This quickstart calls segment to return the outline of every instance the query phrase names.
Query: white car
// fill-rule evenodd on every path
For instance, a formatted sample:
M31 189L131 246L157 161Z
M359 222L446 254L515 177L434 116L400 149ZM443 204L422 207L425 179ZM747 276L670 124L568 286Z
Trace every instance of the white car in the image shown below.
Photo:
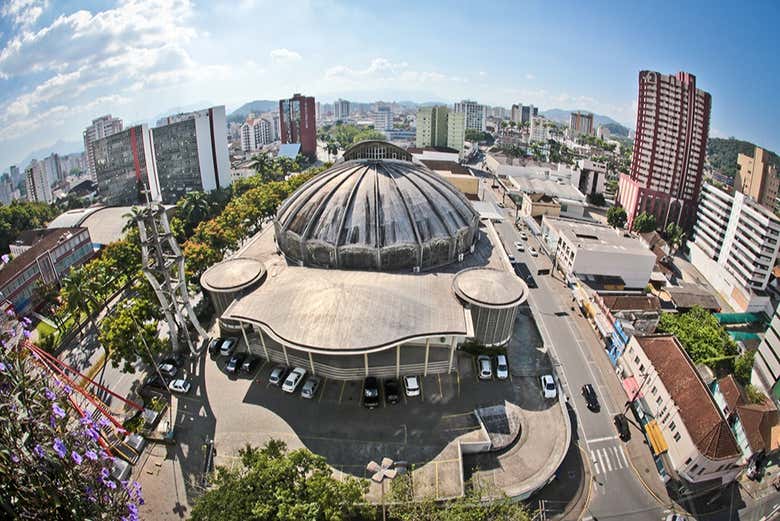
M527 241L528 239L527 233L523 232L520 234L520 238L524 241Z
M496 377L503 380L508 378L508 367L506 355L500 354L496 356Z
M237 339L233 338L225 338L222 343L220 349L220 354L223 356L228 356L232 355L234 351L237 344Z
M525 246L521 243L517 243L517 251L522 253L523 252L525 251Z
M531 256L533 257L537 257L538 255L538 254L537 250L533 247L529 247L528 251Z
M320 378L315 376L311 376L306 379L301 391L301 395L303 398L310 399L314 398L319 386L320 382Z
M287 377L283 384L282 388L284 392L290 393L294 393L303 380L306 374L306 370L299 367L295 367L290 373Z
M421 391L419 383L417 376L404 376L403 380L405 392L408 397L412 397L419 396Z
M177 372L177 368L173 364L168 363L161 365L157 368L161 374L166 377L171 378L175 376Z
M188 380L184 379L177 379L170 382L168 387L171 392L182 394L187 394L191 388L191 384Z
M478 375L479 379L486 380L492 379L492 367L491 358L486 355L480 355L477 359L478 371Z
M554 399L557 395L557 388L554 380L552 376L548 374L540 377L541 384L543 396L545 398Z

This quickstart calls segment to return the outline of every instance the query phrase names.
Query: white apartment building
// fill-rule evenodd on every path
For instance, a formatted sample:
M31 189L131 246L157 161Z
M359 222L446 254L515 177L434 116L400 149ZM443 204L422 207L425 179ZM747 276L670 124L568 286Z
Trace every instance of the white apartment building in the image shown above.
M350 102L346 100L339 99L334 102L334 117L336 121L345 121L349 118L350 112Z
M732 482L741 470L738 463L742 455L737 442L720 408L676 337L666 335L633 336L618 361L618 373L648 436L656 461L662 462L666 479L672 479L683 485L711 485L715 487Z
M486 131L486 107L477 103L476 101L467 100L463 100L460 102L454 104L454 113L465 113L465 129L471 130Z
M108 114L92 121L92 124L85 129L83 133L84 146L86 159L86 170L89 177L95 179L96 173L95 158L92 145L96 140L104 138L122 131L123 129L123 121L119 118L115 118Z
M626 231L599 224L556 218L545 215L542 219L542 236L549 251L554 254L556 266L568 277L577 277L591 284L598 283L598 277L609 278L619 277L623 282L626 289L646 288L656 262L656 255L642 244L640 239Z
M754 364L751 376L751 383L763 390L776 402L780 401L780 356L780 304L773 313L772 319L763 339L760 344L754 360Z
M391 111L389 107L380 107L375 113L371 114L370 118L373 123L375 129L381 131L392 130L393 126L393 116Z
M536 142L547 142L550 138L549 127L547 124L547 119L542 116L536 116L531 118L529 136L529 140L531 143Z
M240 129L241 145L242 150L246 152L256 151L264 146L272 143L277 140L273 119L267 116L247 119Z
M694 233L694 241L690 246L691 260L717 291L738 311L765 311L770 299L764 292L770 279L772 269L777 259L780 245L780 219L749 197L739 192L729 194L706 182L702 187Z
M34 159L25 172L26 178L26 183L27 199L31 202L38 202L51 203L53 199L50 182L43 163Z
M573 171L571 183L579 189L579 191L586 195L603 194L605 187L607 167L605 163L593 161L589 159L579 159L577 163L576 167Z

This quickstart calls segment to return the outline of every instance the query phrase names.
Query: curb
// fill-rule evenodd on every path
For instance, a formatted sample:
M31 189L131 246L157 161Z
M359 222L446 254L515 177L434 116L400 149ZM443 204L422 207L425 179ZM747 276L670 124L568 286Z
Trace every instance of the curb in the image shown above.
M87 382L94 379L94 377L102 368L107 362L105 352L104 350L99 356L95 364L86 371L84 375L81 379L79 383L80 387L84 387Z

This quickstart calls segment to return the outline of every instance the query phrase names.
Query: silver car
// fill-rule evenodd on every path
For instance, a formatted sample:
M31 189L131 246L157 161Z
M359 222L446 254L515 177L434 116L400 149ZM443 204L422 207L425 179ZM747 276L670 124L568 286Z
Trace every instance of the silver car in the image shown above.
M491 358L486 355L481 355L477 357L478 373L479 379L486 380L492 379L492 367Z
M301 396L307 399L311 399L315 396L320 384L320 378L315 376L311 376L306 379L301 391Z

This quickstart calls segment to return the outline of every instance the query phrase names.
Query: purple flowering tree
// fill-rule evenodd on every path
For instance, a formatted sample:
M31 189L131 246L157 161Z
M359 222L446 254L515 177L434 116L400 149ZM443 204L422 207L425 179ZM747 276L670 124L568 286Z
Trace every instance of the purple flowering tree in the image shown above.
M138 519L138 506L143 503L139 484L131 481L120 482L112 477L113 459L99 444L99 431L105 426L79 414L68 399L72 398L78 403L81 396L38 364L35 354L19 345L19 340L25 338L26 319L18 323L11 312L1 318L0 347L0 518L77 520L86 519L120 519L129 521Z

